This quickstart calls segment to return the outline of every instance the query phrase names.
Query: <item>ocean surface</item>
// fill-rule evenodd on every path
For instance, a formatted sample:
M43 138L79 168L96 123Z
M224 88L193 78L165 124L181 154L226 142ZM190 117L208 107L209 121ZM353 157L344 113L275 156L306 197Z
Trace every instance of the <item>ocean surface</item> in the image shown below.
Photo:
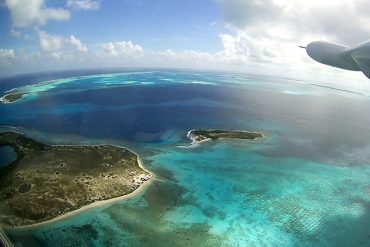
M0 158L1 156L0 163L0 168L5 167L10 164L17 159L17 154L11 146L1 146L0 149Z
M240 74L181 71L131 71L99 73L90 70L89 73L77 72L18 77L0 82L0 92L12 91L27 94L23 99L11 104L0 104L0 131L15 130L48 144L97 144L102 143L126 146L139 154L146 168L156 174L156 180L139 196L86 211L74 216L30 230L6 230L11 239L26 246L317 246L370 246L370 92L305 81ZM255 141L241 140L218 140L191 147L185 133L194 128L262 131L267 137Z

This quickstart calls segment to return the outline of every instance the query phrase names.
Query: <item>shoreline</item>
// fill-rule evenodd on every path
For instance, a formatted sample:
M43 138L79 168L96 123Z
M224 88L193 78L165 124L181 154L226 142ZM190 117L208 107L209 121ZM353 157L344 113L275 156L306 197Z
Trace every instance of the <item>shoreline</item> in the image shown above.
M5 95L0 98L0 102L3 104L7 104L11 103L7 100L5 98L6 95Z
M156 176L151 172L145 168L138 154L127 148L125 148L136 155L138 164L141 169L150 174L151 178L139 185L139 187L130 193L117 197L105 200L97 201L87 205L80 208L66 213L49 220L38 223L28 225L13 227L8 227L4 226L3 228L6 230L8 229L12 231L17 231L30 230L42 227L46 225L54 223L66 219L71 218L91 209L103 207L116 202L123 200L128 200L137 196L145 192L145 191L149 186L155 180Z
M137 162L139 167L146 172L150 174L150 179L140 184L138 188L128 194L106 200L96 201L90 204L84 206L80 208L66 213L49 220L38 223L28 225L12 227L4 227L4 229L8 229L12 231L17 231L30 230L42 227L46 225L54 223L66 219L71 218L91 209L103 207L116 202L124 200L128 200L137 196L143 193L156 178L154 174L145 168L141 159L139 155L131 149L117 145L111 145L125 149L133 153L137 156ZM196 140L196 136L192 135L193 129L187 132L187 137L192 141L190 146L185 146L185 148L190 148L199 146L202 143L207 142L213 139L209 138L199 141ZM100 146L105 144L98 144L96 145L81 145L84 146ZM72 144L73 145L50 145L53 146L77 146ZM262 135L262 139L266 135L261 132L257 132ZM250 131L239 131L242 132L250 133ZM225 139L224 137L219 139Z
M20 100L24 98L25 93L21 93L23 94L18 98L12 101L11 101L5 98L10 95L12 94L7 93L9 94L6 94L0 98L0 103L5 104L11 104Z
M185 147L187 148L191 148L199 146L202 143L207 142L213 140L209 138L199 141L197 141L195 136L192 135L192 131L194 131L194 129L191 130L187 132L187 137L192 141L190 145Z

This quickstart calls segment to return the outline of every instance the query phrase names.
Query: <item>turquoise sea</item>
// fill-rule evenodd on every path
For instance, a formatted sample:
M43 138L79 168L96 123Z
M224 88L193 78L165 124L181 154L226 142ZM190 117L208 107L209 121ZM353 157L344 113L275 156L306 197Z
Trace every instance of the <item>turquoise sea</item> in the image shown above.
M154 182L139 196L86 211L72 217L29 230L6 230L12 240L22 246L324 246L370 246L370 93L362 91L297 80L228 73L181 71L163 71L129 71L86 75L58 74L54 79L49 75L22 77L23 83L11 84L17 77L0 84L2 93L11 90L28 94L23 99L11 104L0 104L1 131L15 130L41 141L52 144L92 144L105 143L126 146L139 154L146 168L156 175ZM191 147L185 133L193 128L263 131L267 137L256 141L234 140L218 140Z

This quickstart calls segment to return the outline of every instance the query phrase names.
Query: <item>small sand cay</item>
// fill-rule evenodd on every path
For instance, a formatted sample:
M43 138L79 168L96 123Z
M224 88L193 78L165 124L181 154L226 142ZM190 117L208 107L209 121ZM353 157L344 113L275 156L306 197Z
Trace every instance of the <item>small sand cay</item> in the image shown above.
M48 145L41 143L15 132L0 133L0 146L10 145L17 152L17 159L12 163L0 169L0 224L7 227L18 227L38 224L68 215L80 210L99 205L103 202L130 196L146 185L152 180L153 175L142 168L138 155L126 148L108 145L88 146Z
M192 140L192 145L196 145L206 141L221 139L244 139L255 140L255 139L264 137L264 134L260 132L252 132L248 131L232 130L234 131L226 130L205 130L197 129L195 130L191 130L187 133L187 137Z

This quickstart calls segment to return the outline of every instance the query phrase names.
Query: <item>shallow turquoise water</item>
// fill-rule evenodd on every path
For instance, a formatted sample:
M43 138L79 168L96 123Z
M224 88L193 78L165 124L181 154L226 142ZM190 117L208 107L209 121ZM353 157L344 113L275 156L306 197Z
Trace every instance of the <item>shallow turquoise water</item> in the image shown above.
M14 240L37 246L297 246L370 246L370 132L369 99L363 96L280 80L242 76L184 73L162 73L157 73L107 75L69 79L22 88L34 92L33 98L25 98L15 104L0 106L0 111L8 113L1 124L17 127L36 139L51 143L110 143L129 147L139 153L146 167L157 175L156 180L143 194L135 198L87 211L76 216L32 230L17 232L9 231ZM204 143L197 147L187 147L190 141L186 139L186 132L193 128L217 128L263 130L267 137L256 141L222 140ZM94 85L90 92L87 85ZM12 114L17 111L25 114Z
M180 148L176 146L162 150L157 150L157 154L151 155L143 161L158 174L157 179L142 196L129 201L118 203L84 213L72 219L52 224L34 231L33 234L46 246L64 246L67 240L69 246L104 246L111 242L113 246L277 246L356 246L364 246L368 244L370 171L369 166L345 167L293 158L287 159L268 158L258 154L260 150L272 148L274 144L271 140L249 141L225 141L207 143L195 148Z

